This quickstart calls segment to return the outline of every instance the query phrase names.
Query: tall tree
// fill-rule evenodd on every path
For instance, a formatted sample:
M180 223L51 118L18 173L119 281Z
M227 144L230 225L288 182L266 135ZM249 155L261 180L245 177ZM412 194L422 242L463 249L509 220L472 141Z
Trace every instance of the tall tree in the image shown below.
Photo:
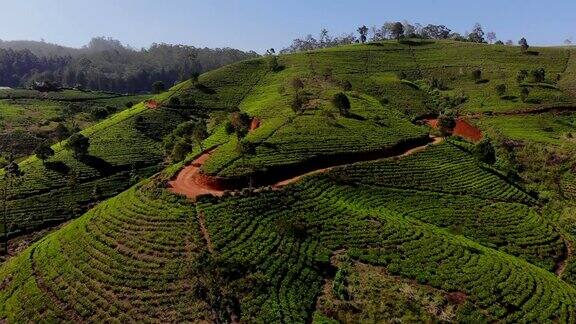
M369 29L364 25L360 27L357 30L360 36L360 39L362 43L365 43L367 39L368 31Z
M468 35L469 41L479 43L484 43L485 41L484 36L486 35L485 34L482 27L479 23L476 23L473 28L471 33Z
M64 145L65 149L72 151L74 157L77 158L85 156L88 152L90 144L89 138L79 133L75 133L77 134L72 135Z
M55 154L54 150L51 147L47 141L44 141L38 145L34 152L36 157L42 161L44 165L45 164L47 160Z
M488 43L493 44L497 39L496 33L494 32L489 32L486 34L486 38L488 42Z
M159 80L160 81L155 81L152 85L152 92L155 94L159 94L165 91L166 88L164 82Z
M404 26L401 22L397 22L393 24L390 31L391 36L395 39L400 39L403 35L404 37Z
M446 39L450 37L451 31L450 29L443 25L434 25L430 24L422 28L422 29L421 33L424 38L439 39Z
M339 111L342 116L348 116L350 111L351 106L350 102L348 98L344 93L340 92L341 93L337 93L333 98L332 101L334 105Z
M530 46L529 45L526 39L527 38L522 37L519 41L518 44L520 45L522 53L523 52L527 52Z

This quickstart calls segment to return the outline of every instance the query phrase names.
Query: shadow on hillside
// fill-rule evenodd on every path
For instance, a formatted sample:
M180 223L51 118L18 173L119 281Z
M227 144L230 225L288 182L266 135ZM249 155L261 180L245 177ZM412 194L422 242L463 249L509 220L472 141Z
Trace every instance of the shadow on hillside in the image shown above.
M79 161L87 165L88 166L98 170L101 175L109 175L114 173L114 166L108 162L103 159L102 158L90 155L86 155L79 158Z
M265 142L264 142L260 145L263 147L274 150L278 150L278 145L273 143Z
M68 174L70 171L70 167L65 164L64 162L60 161L55 161L53 162L45 162L44 165L46 169L62 174Z
M206 94L216 94L216 91L204 85L199 83L195 87L200 91Z
M365 121L366 119L366 118L357 114L353 113L348 113L347 118L353 119L361 121Z

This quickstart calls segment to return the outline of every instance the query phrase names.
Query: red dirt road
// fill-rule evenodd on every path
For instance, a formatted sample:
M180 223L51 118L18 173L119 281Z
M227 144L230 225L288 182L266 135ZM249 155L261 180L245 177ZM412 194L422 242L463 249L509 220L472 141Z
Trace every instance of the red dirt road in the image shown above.
M169 182L169 189L171 192L184 195L192 199L201 195L210 194L216 196L221 196L224 191L209 187L205 184L200 182L200 168L210 156L213 150L204 153L189 165L180 171L175 179Z
M204 153L195 160L189 165L180 171L176 178L169 182L169 190L174 193L183 195L191 199L194 199L201 195L209 194L216 196L222 196L225 192L219 188L210 187L202 178L200 170L203 163L207 161L213 151L211 150ZM309 172L287 179L277 182L271 186L275 189L279 189L287 185L294 183L307 176L326 172L339 166L319 169ZM395 157L405 157L424 150L431 145L435 145L440 143L444 140L441 138L434 137L432 143L412 148Z

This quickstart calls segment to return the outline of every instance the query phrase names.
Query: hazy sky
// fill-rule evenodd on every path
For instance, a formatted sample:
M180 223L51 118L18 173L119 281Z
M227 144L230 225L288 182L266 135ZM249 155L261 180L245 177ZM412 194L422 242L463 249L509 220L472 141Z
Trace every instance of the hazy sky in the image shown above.
M549 45L562 43L565 39L576 35L576 0L475 0L394 0L291 0L287 1L261 0L97 0L90 1L74 0L0 0L0 39L7 40L21 39L36 40L44 39L48 42L77 47L84 45L94 36L109 36L136 47L148 46L154 42L178 43L198 46L219 47L231 47L261 51L269 47L282 48L289 44L291 40L309 33L317 34L321 28L326 28L336 35L354 30L359 25L381 25L384 21L407 20L412 22L444 24L458 32L466 32L476 22L480 22L487 31L495 31L501 40L514 39L525 36L531 44Z

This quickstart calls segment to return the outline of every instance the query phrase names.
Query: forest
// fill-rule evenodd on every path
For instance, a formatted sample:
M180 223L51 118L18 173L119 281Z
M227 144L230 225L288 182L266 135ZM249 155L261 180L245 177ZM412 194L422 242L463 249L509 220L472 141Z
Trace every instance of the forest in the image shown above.
M122 93L137 93L150 92L152 83L159 81L171 86L177 82L188 79L194 74L199 74L241 60L257 57L255 52L245 52L230 48L198 48L193 46L162 44L153 44L149 48L135 49L110 38L98 37L92 39L88 45L78 49L61 46L44 42L24 41L0 41L0 87L29 87L38 82L51 82L67 88L81 88Z

